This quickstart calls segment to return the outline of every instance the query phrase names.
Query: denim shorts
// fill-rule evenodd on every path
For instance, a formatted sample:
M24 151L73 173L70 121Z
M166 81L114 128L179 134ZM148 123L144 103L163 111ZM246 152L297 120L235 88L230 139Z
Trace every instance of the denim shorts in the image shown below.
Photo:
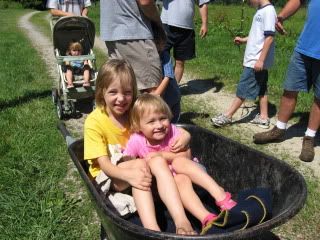
M269 70L264 70L257 72L252 68L246 67L245 66L239 82L237 88L236 96L240 98L245 99L255 100L257 96L263 96L267 94L268 71Z
M313 85L314 90L314 94L317 99L320 99L320 60L318 59L312 58L300 53L294 51L291 58L287 71L286 78L283 85L283 88L288 91L298 91L309 92L309 91Z

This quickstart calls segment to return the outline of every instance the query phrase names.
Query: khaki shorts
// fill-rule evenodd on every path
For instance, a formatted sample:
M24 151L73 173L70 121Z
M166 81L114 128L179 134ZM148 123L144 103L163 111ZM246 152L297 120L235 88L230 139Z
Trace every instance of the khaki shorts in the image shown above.
M108 50L108 54L110 58L123 58L127 60L132 66L136 77L138 86L138 90L142 90L157 87L162 79L162 73L159 55L153 40L118 40L120 41L105 42Z

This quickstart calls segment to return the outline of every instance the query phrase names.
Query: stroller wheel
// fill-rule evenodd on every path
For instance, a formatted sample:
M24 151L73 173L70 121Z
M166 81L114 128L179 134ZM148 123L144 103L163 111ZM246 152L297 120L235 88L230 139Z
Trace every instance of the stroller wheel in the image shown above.
M56 88L52 88L52 100L53 104L56 104L58 100L58 92Z
M76 109L75 104L71 99L69 102L70 115L73 116L77 115L76 114Z
M59 119L62 120L64 116L63 107L61 101L58 100L56 103L56 107L57 113Z

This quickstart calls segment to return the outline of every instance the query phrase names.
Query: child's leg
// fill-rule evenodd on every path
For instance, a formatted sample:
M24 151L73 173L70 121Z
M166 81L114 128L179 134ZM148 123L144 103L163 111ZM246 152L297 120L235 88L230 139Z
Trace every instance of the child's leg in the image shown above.
M72 70L68 69L67 68L66 75L67 83L67 87L72 87L73 85L73 75Z
M217 184L214 179L198 166L198 164L189 159L180 157L173 160L172 165L175 171L178 173L187 175L191 180L194 183L202 187L209 192L212 197L217 201L221 201L225 199L226 195L224 189Z
M152 173L155 177L157 182L158 191L161 199L166 206L176 225L177 233L184 234L193 234L193 230L191 225L189 221L186 216L176 184L173 177L166 160L161 157L155 157L148 161L149 166Z
M206 218L211 214L204 206L198 196L195 192L192 185L191 179L187 176L183 174L177 174L174 178L178 188L182 202L185 208L194 216L200 221L203 223Z
M268 119L268 96L266 95L262 95L264 96L259 96L260 113L261 120L262 119Z
M161 231L157 223L154 204L153 200L152 193L151 191L143 191L139 189L135 188L132 188L132 192L136 207L140 218L142 223L145 228L157 231Z
M90 81L89 83L90 75L90 70L88 68L84 68L83 74L84 80L83 86L90 86Z
M229 118L233 118L232 117L236 111L240 108L243 103L245 99L239 98L237 95L236 98L233 100L232 104L229 108L229 109L223 114Z

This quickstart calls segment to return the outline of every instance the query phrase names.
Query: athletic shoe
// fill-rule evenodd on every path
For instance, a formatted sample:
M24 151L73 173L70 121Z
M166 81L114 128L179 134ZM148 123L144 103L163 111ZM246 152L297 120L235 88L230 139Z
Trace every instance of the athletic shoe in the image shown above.
M299 157L300 159L301 160L305 162L312 162L314 158L315 153L314 150L314 137L304 136L303 141L301 153Z
M211 121L214 126L221 127L228 125L232 123L232 119L228 117L221 113L222 114L220 114L215 117L211 118Z
M262 144L274 142L277 142L283 138L285 134L285 129L280 129L275 126L274 128L268 131L260 133L258 133L253 136L253 142L256 144Z
M268 119L262 119L260 116L260 114L257 114L254 119L249 122L249 123L254 124L262 128L267 129L270 127L270 120Z

